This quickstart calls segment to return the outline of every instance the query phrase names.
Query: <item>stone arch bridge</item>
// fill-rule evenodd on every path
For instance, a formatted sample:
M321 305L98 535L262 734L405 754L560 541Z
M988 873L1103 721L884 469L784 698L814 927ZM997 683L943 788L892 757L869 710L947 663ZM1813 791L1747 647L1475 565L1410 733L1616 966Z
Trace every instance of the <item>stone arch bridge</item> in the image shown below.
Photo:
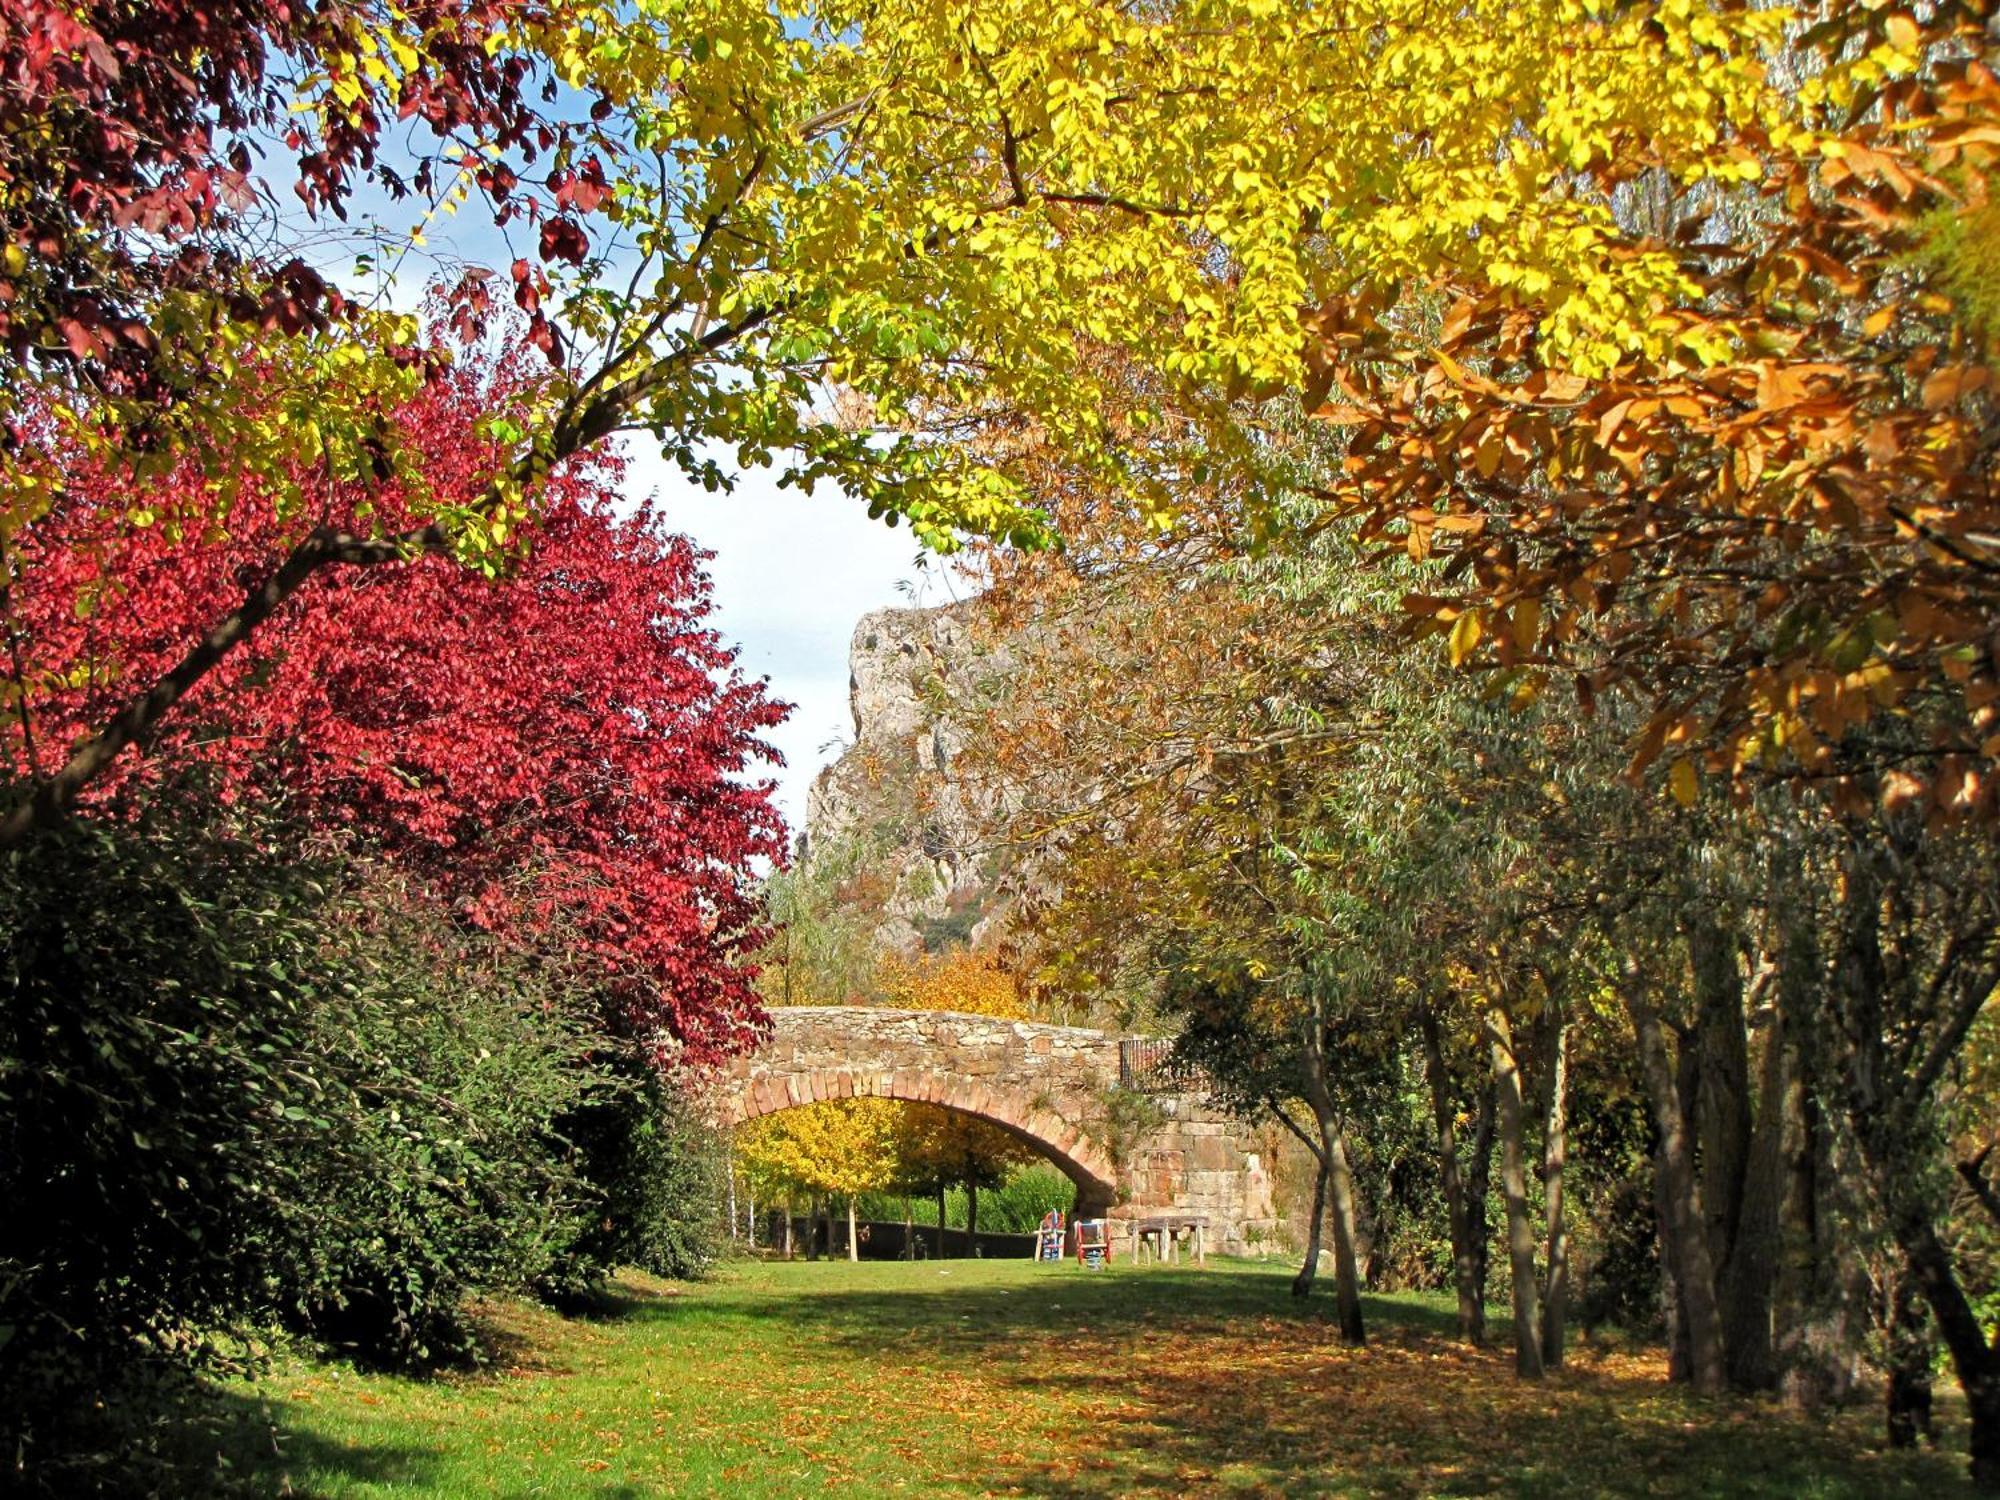
M1077 1184L1076 1215L1128 1221L1170 1213L1206 1216L1210 1244L1236 1251L1275 1227L1266 1148L1253 1128L1161 1083L1153 1066L1163 1050L1161 1043L1101 1031L961 1013L862 1007L790 1007L773 1010L773 1031L762 1048L729 1064L719 1084L722 1122L731 1126L784 1109L832 1099L875 1096L926 1103L988 1120L1047 1157Z

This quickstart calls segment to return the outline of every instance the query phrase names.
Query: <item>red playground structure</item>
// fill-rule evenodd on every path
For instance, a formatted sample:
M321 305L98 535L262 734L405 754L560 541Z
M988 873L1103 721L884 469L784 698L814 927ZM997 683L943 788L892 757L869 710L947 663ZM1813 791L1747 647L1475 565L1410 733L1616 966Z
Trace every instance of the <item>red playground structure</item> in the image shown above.
M1082 1267L1092 1270L1106 1269L1113 1258L1108 1221L1101 1219L1075 1221L1074 1228L1077 1259Z

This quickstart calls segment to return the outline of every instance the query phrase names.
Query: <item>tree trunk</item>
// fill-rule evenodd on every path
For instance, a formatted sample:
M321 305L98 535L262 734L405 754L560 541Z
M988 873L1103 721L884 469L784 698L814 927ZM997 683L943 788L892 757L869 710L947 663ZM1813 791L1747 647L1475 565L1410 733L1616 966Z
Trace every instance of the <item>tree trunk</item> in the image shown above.
M820 1200L818 1193L813 1193L809 1199L809 1213L807 1229L807 1261L812 1262L817 1261L819 1257Z
M1784 1139L1786 1127L1786 1048L1781 1020L1765 1028L1756 1113L1729 1254L1718 1288L1727 1371L1731 1385L1739 1390L1760 1391L1776 1388L1778 1373L1773 1337L1773 1303L1778 1261L1780 1207L1784 1192Z
M904 1236L901 1251L901 1259L913 1261L915 1257L915 1244L913 1202L911 1195L904 1193L905 1209Z
M1301 1298L1309 1295L1315 1283L1321 1253L1329 1174L1324 1154L1318 1152L1313 1203L1304 1260L1291 1288L1293 1296Z
M1662 1316L1668 1351L1668 1379L1670 1383L1688 1383L1693 1377L1691 1340L1685 1304L1680 1291L1684 1277L1679 1263L1677 1242L1670 1223L1666 1186L1668 1175L1662 1152L1656 1145L1653 1155L1655 1223L1661 1270Z
M1679 1087L1667 1053L1660 1018L1628 980L1624 999L1637 1035L1642 1070L1660 1138L1658 1192L1669 1263L1681 1315L1687 1320L1689 1379L1697 1391L1711 1395L1725 1388L1727 1377L1713 1269L1697 1189Z
M1506 1210L1517 1374L1527 1378L1541 1378L1543 1371L1540 1341L1535 1239L1528 1206L1524 1157L1522 1087L1507 1016L1496 1009L1486 1016L1497 1094L1502 1155L1502 1186Z
M976 1256L976 1232L978 1185L975 1179L968 1177L966 1181L967 1199L967 1258Z
M856 1203L855 1194L849 1193L847 1197L848 1258L850 1262L858 1262L858 1245Z
M1476 1347L1484 1340L1483 1268L1479 1265L1465 1183L1460 1168L1456 1130L1456 1094L1443 1047L1441 1025L1435 1010L1426 1005L1420 1013L1442 1189L1447 1207L1457 1298L1459 1336Z
M1932 1420L1933 1397L1931 1368L1934 1345L1914 1277L1906 1272L1897 1277L1891 1293L1888 1314L1889 1371L1885 1395L1888 1443L1891 1448L1915 1447L1920 1438L1935 1446L1936 1436Z
M794 1218L796 1206L789 1191L785 1200L783 1238L783 1253L785 1260L790 1261L795 1258Z
M1564 1173L1567 1139L1568 1032L1566 1023L1553 1010L1549 1041L1550 1075L1544 1134L1544 1204L1547 1238L1546 1266L1547 1286L1541 1309L1540 1347L1545 1368L1560 1368L1564 1361L1567 1298L1568 1244L1564 1203Z
M1700 1195L1711 1262L1714 1268L1726 1370L1731 1386L1746 1390L1766 1390L1776 1383L1771 1334L1771 1290L1774 1271L1778 1183L1782 1048L1774 1042L1766 1048L1760 1093L1764 1108L1753 1126L1745 997L1736 946L1727 930L1704 912L1688 924L1687 941L1697 1002L1696 1045L1699 1059L1696 1094Z
M1735 1238L1749 1147L1749 1077L1742 983L1734 944L1717 922L1705 915L1688 925L1687 943L1696 1002L1694 1040L1698 1060L1696 1098L1697 1148L1700 1193L1711 1262L1723 1277Z
M1324 1021L1316 1002L1309 1016L1302 1049L1304 1093L1320 1138L1319 1153L1326 1179L1326 1198L1330 1213L1335 1255L1337 1320L1343 1342L1358 1346L1365 1343L1365 1328L1360 1298L1360 1279L1352 1173L1334 1100L1325 1052Z
M1322 1125L1326 1148L1328 1194L1335 1253L1337 1316L1342 1342L1360 1347L1366 1340L1360 1293L1353 1180L1342 1131L1336 1125Z
M1466 1208L1473 1255L1473 1281L1477 1298L1476 1342L1484 1345L1486 1290L1489 1278L1492 1229L1487 1211L1491 1195L1491 1173L1497 1121L1497 1090L1488 1072L1480 1089L1471 1150L1466 1175Z
M936 1188L937 1230L937 1258L941 1260L946 1258L945 1240L946 1224L946 1204L947 1198L945 1186L941 1178Z

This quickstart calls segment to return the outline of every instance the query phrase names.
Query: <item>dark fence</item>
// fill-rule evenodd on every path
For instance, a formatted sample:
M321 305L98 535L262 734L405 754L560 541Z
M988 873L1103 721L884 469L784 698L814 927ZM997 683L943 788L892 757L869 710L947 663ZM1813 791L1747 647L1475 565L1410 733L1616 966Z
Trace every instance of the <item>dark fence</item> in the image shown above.
M921 1224L908 1228L900 1221L862 1221L857 1225L860 1259L896 1259L1031 1258L1036 1236L1026 1233L979 1233L970 1240L963 1229L947 1229L941 1232L935 1227ZM807 1237L815 1233L820 1254L846 1258L848 1223L843 1215L834 1216L830 1245L826 1220L811 1225L804 1215L796 1215L792 1221L794 1255L803 1259L813 1241ZM758 1249L781 1252L784 1247L784 1214L779 1210L764 1215L759 1225Z
M1120 1041L1120 1088L1143 1092L1175 1092L1180 1085L1169 1069L1172 1051L1171 1040L1144 1038L1128 1038Z

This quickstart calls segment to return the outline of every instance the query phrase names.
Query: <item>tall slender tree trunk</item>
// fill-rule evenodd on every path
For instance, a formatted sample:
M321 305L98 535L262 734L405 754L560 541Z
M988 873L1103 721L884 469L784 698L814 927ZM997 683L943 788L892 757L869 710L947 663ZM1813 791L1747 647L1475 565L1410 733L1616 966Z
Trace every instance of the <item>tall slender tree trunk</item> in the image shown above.
M937 1233L937 1259L946 1259L946 1209L947 1197L944 1183L941 1178L936 1187Z
M1885 1396L1888 1440L1891 1448L1915 1447L1921 1437L1935 1447L1936 1435L1932 1420L1933 1398L1931 1370L1934 1347L1923 1302L1914 1278L1906 1271L1897 1277L1890 1295L1887 1323L1889 1366Z
M1488 1070L1482 1070L1485 1074L1479 1093L1469 1160L1465 1176L1467 1217L1472 1249L1473 1282L1477 1295L1479 1344L1485 1342L1485 1306L1490 1267L1492 1231L1488 1211L1491 1195L1491 1175L1497 1124L1497 1092Z
M1771 1338L1771 1301L1776 1249L1783 1048L1774 1041L1766 1047L1760 1085L1761 1111L1753 1111L1744 987L1734 938L1698 903L1686 934L1697 1003L1696 1048L1699 1057L1696 1094L1700 1194L1709 1253L1714 1269L1727 1377L1735 1389L1769 1389L1776 1377Z
M1545 1120L1543 1178L1547 1241L1546 1262L1547 1287L1541 1310L1540 1349L1545 1368L1560 1368L1564 1362L1569 1250L1565 1215L1564 1174L1567 1140L1568 1027L1553 1011L1549 1029L1549 1088Z
M1679 1087L1665 1044L1662 1021L1628 978L1624 999L1638 1039L1641 1065L1660 1140L1657 1186L1670 1273L1674 1276L1679 1311L1687 1324L1689 1378L1696 1390L1706 1394L1719 1393L1728 1383L1714 1272L1701 1210Z
M807 1253L806 1257L809 1262L817 1261L819 1257L820 1200L818 1192L809 1197L809 1217L807 1227Z
M1502 1157L1502 1188L1505 1201L1517 1374L1527 1378L1540 1378L1543 1373L1539 1324L1535 1237L1528 1206L1523 1131L1523 1093L1508 1018L1496 1008L1486 1018L1497 1094Z
M785 1200L783 1236L783 1255L785 1260L790 1261L795 1258L794 1220L795 1206L793 1198L788 1190Z
M1365 1326L1360 1297L1360 1275L1353 1177L1332 1088L1325 1048L1325 1019L1316 1000L1308 1017L1302 1052L1304 1093L1320 1138L1319 1153L1326 1179L1326 1202L1329 1209L1335 1256L1337 1321L1343 1342L1358 1346L1366 1343Z
M1475 1347L1484 1342L1483 1267L1478 1262L1472 1216L1459 1160L1456 1128L1457 1098L1443 1044L1441 1022L1434 1008L1425 1005L1420 1014L1442 1189L1446 1202L1452 1247L1459 1335Z
M1342 1342L1359 1347L1367 1340L1360 1297L1359 1259L1357 1249L1356 1216L1352 1174L1342 1131L1337 1123L1322 1126L1326 1147L1328 1197L1335 1252L1337 1318Z
M1315 1187L1303 1263L1292 1284L1292 1296L1307 1297L1315 1284L1321 1254L1329 1175L1324 1151L1316 1151Z
M847 1237L848 1259L852 1262L858 1262L858 1248L856 1198L852 1192L847 1197Z
M905 1192L904 1199L905 1208L904 1235L901 1250L901 1259L908 1260L915 1260L915 1244L913 1202L912 1196Z
M976 1256L977 1209L978 1203L978 1185L976 1179L968 1177L966 1181L967 1199L967 1257Z
M1810 1410L1845 1397L1852 1384L1854 1362L1847 1327L1847 1303L1836 1267L1838 1251L1829 1241L1823 1208L1830 1169L1828 1137L1819 1094L1821 1044L1816 1033L1822 1019L1819 961L1811 914L1785 914L1791 938L1780 956L1779 1030L1785 1054L1780 1102L1781 1142L1779 1221L1773 1299L1774 1357L1784 1398L1792 1406Z
M1773 1315L1780 1237L1780 1210L1785 1191L1786 1073L1787 1051L1780 1018L1764 1029L1756 1114L1729 1255L1718 1289L1729 1380L1737 1390L1774 1390L1778 1381Z

